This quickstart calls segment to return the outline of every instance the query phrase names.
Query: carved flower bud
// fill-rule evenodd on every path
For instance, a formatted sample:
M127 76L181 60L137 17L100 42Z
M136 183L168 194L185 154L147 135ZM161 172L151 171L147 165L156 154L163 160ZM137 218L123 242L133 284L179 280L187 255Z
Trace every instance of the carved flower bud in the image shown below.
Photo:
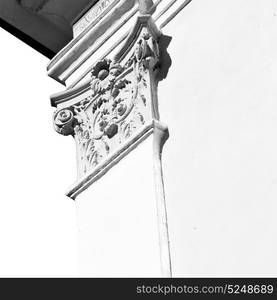
M104 131L105 128L108 124L108 122L104 120L101 120L99 123L100 131Z
M117 88L113 88L112 92L111 93L112 97L116 98L119 94L119 89Z
M127 105L126 104L122 104L118 107L117 111L119 115L119 116L123 116L127 109Z
M139 46L138 46L135 51L135 55L138 61L140 61L142 58L142 48Z
M110 75L115 76L115 77L119 75L123 72L123 70L122 66L118 63L113 62L112 64L111 62L110 69Z
M126 87L126 82L125 84L124 80L119 80L115 85L116 88L121 89L125 87Z
M98 78L101 80L104 80L109 74L108 70L102 69L104 70L100 70L98 74Z
M91 74L92 78L97 78L101 80L103 80L107 77L109 73L109 69L111 62L109 59L104 59L99 61L93 66Z
M141 39L138 44L135 50L135 56L137 60L137 61L141 61L145 56L147 52L147 44L145 40L143 39Z
M105 132L109 139L113 138L118 132L118 125L116 124L112 124L107 128L106 132Z

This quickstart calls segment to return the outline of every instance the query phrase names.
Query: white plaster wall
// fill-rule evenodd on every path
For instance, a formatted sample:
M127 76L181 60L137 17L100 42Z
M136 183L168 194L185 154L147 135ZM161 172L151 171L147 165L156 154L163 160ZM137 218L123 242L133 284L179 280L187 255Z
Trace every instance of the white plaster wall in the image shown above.
M155 194L153 178L152 137L149 137L126 157L115 166L104 176L76 198L76 202L79 231L79 250L80 276L107 277L161 277L158 237Z
M170 137L164 148L164 168L169 216L169 226L171 239L174 276L277 276L277 220L276 216L277 206L277 69L277 1L267 0L236 0L232 1L212 0L193 0L163 31L173 38L168 50L173 61L167 79L159 84L159 96L161 120L169 125Z

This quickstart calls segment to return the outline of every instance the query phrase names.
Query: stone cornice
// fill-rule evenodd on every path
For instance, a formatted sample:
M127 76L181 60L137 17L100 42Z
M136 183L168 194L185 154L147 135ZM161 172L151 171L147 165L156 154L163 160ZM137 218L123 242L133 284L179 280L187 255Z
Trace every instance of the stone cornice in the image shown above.
M107 12L105 16L97 23L96 21L91 23L86 29L75 38L54 57L50 62L47 68L48 74L51 77L64 84L66 79L77 69L79 65L83 63L89 56L105 43L108 38L121 27L123 23L130 19L137 11L136 0L121 0L113 9Z
M79 96L83 97L86 93L87 92L91 93L90 80L89 80L84 83L73 88L65 90L66 91L59 92L52 95L51 94L50 101L51 99L51 104L53 107L62 106L65 102L67 106L70 102L72 100L76 102Z
M92 25L93 26L99 22L114 6L120 2L120 0L99 0L99 1L83 14L78 20L74 22L73 27L73 31L74 37L75 37L82 33L87 27Z
M108 10L98 23L93 21L87 28L76 37L52 59L47 68L49 76L64 84L73 73L90 58L90 59L94 56L99 60L99 54L96 54L100 51L105 54L101 57L105 57L117 47L126 39L128 32L125 28L130 22L130 28L133 18L139 14L139 10L135 0L122 1L122 0L115 5L111 10ZM154 20L159 27L164 27L175 17L177 13L187 5L192 0L155 0L152 11ZM88 69L68 86L70 88L75 86L85 76L91 71ZM115 32L118 35L114 38ZM101 36L98 35L101 31Z

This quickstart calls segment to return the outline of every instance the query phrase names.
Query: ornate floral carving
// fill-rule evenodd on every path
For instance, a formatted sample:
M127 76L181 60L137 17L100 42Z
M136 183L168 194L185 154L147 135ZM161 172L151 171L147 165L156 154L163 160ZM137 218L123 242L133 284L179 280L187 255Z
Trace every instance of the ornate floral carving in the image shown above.
M55 127L57 131L65 135L72 134L76 140L78 155L78 162L79 176L83 176L96 167L99 163L119 149L123 144L139 132L147 123L151 122L153 115L153 90L156 88L153 76L153 70L158 60L159 51L157 41L151 34L147 27L139 27L140 31L135 43L124 57L124 63L119 59L104 59L97 62L92 68L90 85L91 89L91 95L83 100L67 108L58 111L55 115Z

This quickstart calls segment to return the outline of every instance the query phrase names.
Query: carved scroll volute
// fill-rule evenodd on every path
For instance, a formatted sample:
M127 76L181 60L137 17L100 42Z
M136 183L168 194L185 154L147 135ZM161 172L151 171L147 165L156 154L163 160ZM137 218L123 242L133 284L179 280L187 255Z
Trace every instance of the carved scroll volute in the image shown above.
M56 111L54 114L54 127L57 132L63 135L73 135L74 133L74 127L76 124L76 120L74 116L72 111L68 108L64 108L66 109L61 109Z

